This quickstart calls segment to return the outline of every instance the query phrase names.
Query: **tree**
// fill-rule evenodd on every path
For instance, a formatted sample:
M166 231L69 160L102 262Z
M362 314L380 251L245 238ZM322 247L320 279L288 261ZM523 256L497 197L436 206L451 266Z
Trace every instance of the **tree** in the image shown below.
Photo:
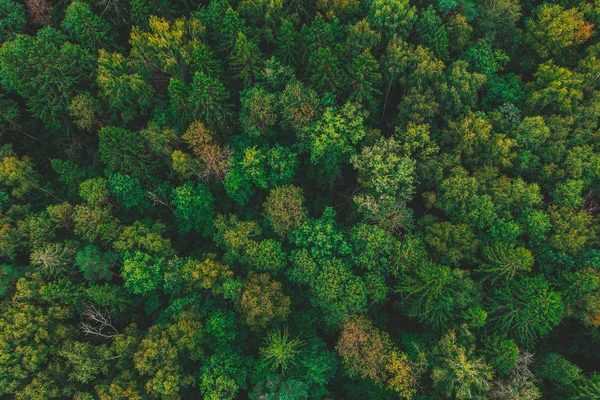
M68 106L77 93L79 87L90 84L93 76L93 56L86 50L79 45L68 42L63 34L54 28L46 27L38 31L35 37L24 35L17 35L15 39L4 43L0 49L0 80L7 91L17 94L27 100L27 105L32 115L40 119L49 126L57 126L68 113Z
M242 108L240 111L240 122L245 133L252 137L266 136L271 134L271 131L277 123L278 115L276 108L277 96L269 92L263 86L254 86L243 93L240 100Z
M249 396L250 400L281 400L285 399L294 400L307 400L309 395L308 386L303 382L291 379L285 381L280 377L276 375L269 375L266 380L257 385Z
M565 251L572 254L576 254L580 252L585 248L587 244L592 243L596 240L596 228L593 224L593 220L592 216L583 210L577 210L572 208L551 206L548 211L553 229L550 238L550 244L558 250Z
M13 39L16 34L21 32L25 26L27 21L25 10L25 7L21 3L10 0L2 0L0 3L0 44Z
M576 73L566 68L555 65L553 61L551 60L543 64L540 64L535 74L535 81L530 82L526 87L531 91L526 101L529 107L537 113L542 111L549 112L558 112L569 113L573 108L583 97L582 86L583 82L582 78Z
M90 131L101 124L98 114L99 110L98 101L88 93L76 95L71 101L68 107L69 112L73 119L73 123L80 129L84 131Z
M195 18L180 18L171 22L156 16L150 16L148 20L148 31L141 29L137 26L133 26L129 41L131 48L129 63L151 75L156 79L167 79L164 75L170 76L182 81L187 81L189 77L189 70L206 72L211 71L214 64L211 60L210 54L204 61L209 61L204 65L197 64L195 58L200 55L204 49L201 44L201 40L205 32L205 27Z
M591 326L598 326L600 323L600 275L596 269L592 268L586 268L579 271L563 274L560 283L563 289L563 293L565 304L565 315L571 315L581 320L585 324Z
M550 333L553 328L560 322L563 316L563 302L560 294L552 290L546 280L540 275L532 277L527 277L519 281L509 281L506 286L496 289L490 301L490 319L499 331L506 333L515 338L520 343L528 347L532 346L542 337Z
M534 263L534 257L529 249L522 247L517 247L513 244L509 244L498 242L490 246L485 247L482 252L486 260L481 266L480 271L486 274L491 278L491 282L494 283L499 279L508 281L513 279L516 275L530 272Z
M230 56L230 60L231 69L237 77L241 79L246 83L252 82L254 71L258 70L261 62L261 53L258 46L242 32L238 32L238 33L233 50Z
M320 263L318 267L314 264L309 263L306 265L297 259L295 259L295 267L299 270L304 269L304 273L310 272L312 275L308 283L311 288L313 295L311 302L323 310L325 322L333 326L339 325L350 316L356 314L361 314L366 312L368 291L365 281L355 275L340 259L326 260ZM298 274L300 270L293 273ZM312 267L313 271L308 270Z
M75 263L83 274L84 278L92 282L96 281L109 280L112 275L110 270L116 263L117 258L115 254L109 251L103 253L96 245L88 245L78 252L75 259Z
M105 242L109 242L115 239L120 233L119 221L111 215L110 210L105 207L94 207L87 205L78 204L73 209L73 216L74 234L91 243L99 239Z
M122 120L126 122L133 120L139 114L146 114L153 101L154 90L148 82L149 78L145 71L136 69L121 53L110 53L100 48L98 60L98 74L96 79L102 96L107 102L109 106L114 112L118 112Z
M60 276L69 272L68 269L73 262L77 251L76 244L72 242L65 242L61 243L53 243L42 248L37 249L32 252L30 256L30 261L32 265L36 266L42 275L53 277Z
M576 8L565 10L560 4L544 4L537 11L534 18L526 19L527 38L541 57L546 58L554 57L558 58L566 56L574 47L583 43L591 36L593 25L585 21L583 13Z
M167 398L177 398L180 390L186 386L186 381L178 361L178 352L176 338L170 338L167 329L159 325L152 326L146 336L140 341L139 349L134 356L134 360L135 368L140 375L148 377L144 386L147 393L154 397Z
M346 369L352 375L370 379L377 384L395 391L402 398L410 399L415 393L415 378L407 356L396 349L388 334L379 330L367 318L358 316L350 318L343 324L336 347Z
M355 24L349 27L349 32L348 32L345 46L347 54L353 57L359 56L360 54L378 47L381 41L381 34L373 30L365 18Z
M119 173L115 173L108 176L108 184L111 192L116 196L119 201L126 209L137 208L141 210L145 209L148 205L147 194L143 189L138 178L132 176Z
M365 50L354 58L353 58L349 66L349 78L352 88L352 92L349 100L358 102L363 105L365 109L375 113L379 110L377 97L381 95L382 76L379 71L380 67L376 60L368 49Z
M302 146L309 151L311 163L314 169L313 173L320 182L329 183L340 177L342 164L347 162L356 152L356 146L366 135L363 123L366 114L361 108L353 103L347 103L340 109L326 108L322 118L313 125L303 136Z
M94 14L90 6L85 3L75 1L69 5L66 11L65 16L61 24L62 29L69 34L71 38L77 41L83 46L92 50L96 50L102 48L110 48L115 46L113 35L110 24L100 17Z
M183 279L191 291L199 289L207 289L217 293L223 292L223 286L229 279L233 278L233 272L225 265L216 260L214 255L209 255L205 260L201 262L191 259L186 262L183 268Z
M426 262L414 267L414 270L408 272L396 290L404 296L403 306L410 317L418 319L435 327L442 327L447 325L464 311L480 306L481 298L481 290L478 284L471 279L468 271L457 269L452 269L446 266Z
M145 295L157 290L161 288L164 269L165 269L165 259L160 257L155 257L137 250L136 252L126 256L123 262L122 275L125 282L125 286L131 293Z
M231 151L221 146L216 142L214 133L207 129L203 123L196 121L191 124L182 137L194 154L200 163L201 173L201 177L207 179L211 177L215 177L222 181L225 177L230 165Z
M275 54L283 63L291 66L295 66L298 58L298 43L300 36L292 22L286 19L282 21L282 22L276 33L275 41L277 48Z
M285 321L290 312L290 298L282 293L282 286L280 282L274 280L266 273L258 273L250 272L248 276L248 281L242 293L240 305L240 309L246 323L254 330L261 330L276 322Z
M365 192L355 196L354 200L367 219L377 223L385 229L392 230L409 227L412 223L412 214L407 204L412 198L414 191L414 178L415 162L406 156L402 156L402 146L393 136L387 139L381 137L373 146L363 147L362 152L352 157L351 161L358 174L358 182L363 188Z
M317 116L317 110L318 96L312 89L305 87L300 81L296 80L287 84L279 96L279 106L281 109L281 123L283 126L293 130L297 134L301 133Z
M201 72L196 72L193 78L190 90L189 101L193 118L201 121L205 123L209 129L219 131L225 129L230 120L230 106L227 102L230 96L221 82L216 79Z
M440 392L449 397L452 396L457 399L470 399L485 395L490 390L490 383L492 376L491 369L482 357L474 356L474 347L465 347L458 342L456 333L451 331L442 337L434 351L437 362L432 371L432 378L434 386L439 388Z
M367 20L377 31L381 33L384 38L389 39L396 34L403 39L407 38L417 17L415 7L409 5L408 1L402 0L385 1L381 0L371 0L368 4Z
M170 239L163 238L166 229L165 225L158 221L151 225L147 225L140 221L136 221L130 226L124 227L117 238L112 241L112 246L116 252L123 254L130 253L134 251L140 250L152 255L162 256L166 258L171 257L173 253Z
M428 245L431 255L439 262L452 265L458 268L461 264L473 262L472 261L477 251L479 243L475 234L466 224L454 224L447 222L436 222L438 223L427 224L425 228L424 242ZM429 222L429 218L423 222Z
M324 46L318 48L311 52L308 61L307 70L310 77L309 81L312 87L319 93L329 93L338 94L342 88L346 83L346 76L342 68L341 62L337 54L342 52L341 46L334 48Z
M102 178L94 178L83 181L80 185L79 194L81 198L83 198L86 203L94 207L99 207L104 206L108 204L109 192L107 183L106 179Z
M42 187L39 181L41 176L35 171L33 162L29 157L25 156L20 158L14 153L10 147L4 146L0 148L0 181L2 184L12 188L11 195L17 199L21 199L33 189L40 190L48 194L53 195Z
M299 348L303 346L303 341L298 338L291 338L287 330L276 330L269 333L265 340L265 347L260 348L260 354L271 371L280 373L283 376L288 368L293 367L296 363L296 358L299 351Z
M522 15L521 10L521 4L513 0L488 0L478 5L478 11L481 16L474 21L487 38L493 43L497 43L505 48L509 45L515 45L520 38L520 32L516 26Z
M290 185L277 187L270 191L264 204L263 203L265 217L275 232L282 237L286 237L292 231L301 225L307 219L308 213L304 203L303 190L295 186Z
M126 129L112 126L108 126L101 129L99 133L99 152L102 160L110 172L128 174L134 176L143 176L146 169L143 160L146 153L146 148L144 143L138 135Z
M173 190L173 204L175 208L173 212L179 223L179 228L181 233L187 233L194 231L206 236L210 234L212 230L212 221L214 217L214 198L209 189L205 185L198 183L195 186L191 181L183 185L178 187Z

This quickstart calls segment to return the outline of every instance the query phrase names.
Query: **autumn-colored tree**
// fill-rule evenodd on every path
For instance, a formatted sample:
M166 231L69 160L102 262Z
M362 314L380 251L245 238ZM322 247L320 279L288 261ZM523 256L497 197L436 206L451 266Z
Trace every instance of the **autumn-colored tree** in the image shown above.
M285 237L293 230L300 226L307 219L307 211L304 205L304 198L302 189L291 185L289 186L280 186L270 191L265 203L263 204L265 216L276 233L283 237Z
M396 348L387 333L381 331L364 317L352 317L343 324L336 347L343 360L344 366L351 375L357 375L363 378L368 378L377 384L395 391L401 398L411 399L415 393L415 380L414 373L407 356Z

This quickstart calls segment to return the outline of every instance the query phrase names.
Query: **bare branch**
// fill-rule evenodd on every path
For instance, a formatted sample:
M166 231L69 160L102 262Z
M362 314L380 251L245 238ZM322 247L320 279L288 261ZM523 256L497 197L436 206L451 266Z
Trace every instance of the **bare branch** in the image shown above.
M83 322L79 326L86 335L91 334L106 339L114 338L119 332L112 323L112 311L104 310L99 310L92 304L88 304L82 314L83 317L89 321Z

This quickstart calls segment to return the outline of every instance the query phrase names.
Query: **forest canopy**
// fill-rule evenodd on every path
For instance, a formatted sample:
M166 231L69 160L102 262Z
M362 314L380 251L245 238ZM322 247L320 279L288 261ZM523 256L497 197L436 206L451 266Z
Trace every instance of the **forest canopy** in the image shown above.
M140 400L144 399L271 400L600 399L600 0L433 0L22 0L0 0L0 399Z

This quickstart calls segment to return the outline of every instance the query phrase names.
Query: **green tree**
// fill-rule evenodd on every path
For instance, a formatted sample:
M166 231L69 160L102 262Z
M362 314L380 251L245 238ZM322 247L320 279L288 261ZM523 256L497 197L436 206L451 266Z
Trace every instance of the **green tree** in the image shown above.
M210 130L223 130L228 124L231 117L230 112L230 106L228 102L229 96L223 84L216 79L201 72L196 72L193 78L190 90L189 101L191 109L191 115L196 119L204 122Z
M283 126L293 130L295 133L301 133L317 116L317 107L319 99L316 93L311 89L306 87L299 81L295 80L287 84L279 96L279 106L281 109L281 122Z
M410 6L409 2L404 0L382 1L384 0L371 0L368 4L367 20L377 31L381 33L383 37L388 39L397 34L402 38L407 38L417 17L415 6Z
M198 183L195 186L191 181L178 187L173 190L173 196L174 214L179 223L179 229L181 233L186 233L194 231L200 233L204 236L208 236L212 230L212 221L214 217L214 198L209 189L205 185Z
M57 126L68 113L68 106L77 93L79 88L90 84L92 80L94 60L92 55L79 45L68 42L63 34L54 28L46 27L38 31L35 37L24 35L17 35L15 39L4 43L0 49L0 80L5 89L26 99L28 108L32 114L50 126Z
M115 254L109 251L103 252L95 245L88 245L78 252L75 259L75 265L78 266L84 277L86 279L93 282L97 281L108 280L112 277L111 268L116 264L117 258Z
M457 399L470 399L484 396L490 390L490 383L492 376L491 369L482 357L477 357L474 353L474 347L466 347L458 342L455 331L450 331L440 340L434 351L436 362L431 375L434 386L438 388L440 392L449 397L451 396Z
M30 256L30 262L39 270L42 275L52 277L60 276L69 273L69 268L73 263L77 250L76 244L72 242L63 242L61 243L53 243L41 248L35 249Z
M544 58L556 57L557 58L562 57L575 46L583 43L591 36L593 25L585 21L583 13L576 8L565 10L560 4L544 4L536 11L535 18L526 19L527 37L536 51Z
M347 162L356 152L356 146L366 135L363 123L366 114L360 107L353 103L346 103L341 109L326 108L322 118L313 125L303 136L302 146L309 152L311 163L314 169L313 173L321 183L330 183L340 177L342 165Z
M242 107L240 111L240 120L243 130L251 137L267 136L277 123L278 113L276 107L277 98L275 94L269 93L263 86L254 86L242 94L240 101Z
M143 189L138 178L132 176L119 173L115 173L108 176L108 184L111 192L116 196L119 201L126 209L137 208L141 210L145 209L148 205L147 194Z
M17 33L21 33L26 24L27 20L25 8L21 3L10 0L2 0L0 3L0 45L6 41L12 40Z
M260 347L260 354L271 371L284 375L287 369L295 365L297 356L300 348L304 345L303 341L298 338L291 337L286 329L282 330L277 330L270 332L265 339L265 347Z
M409 316L437 327L445 326L458 317L462 312L480 305L481 299L481 290L478 284L471 279L468 271L457 269L452 269L446 266L426 262L414 267L414 271L408 271L396 290L405 297L402 304Z
M122 275L125 282L125 286L131 293L143 295L148 294L161 288L163 275L165 267L165 258L155 257L137 250L135 253L127 255L123 262Z
M99 133L99 152L102 160L110 172L127 174L140 177L143 176L146 169L144 165L144 156L146 152L145 144L138 135L126 129L118 127L108 126L101 129Z
M357 102L361 104L368 110L375 114L378 109L378 98L381 94L382 78L379 65L369 50L370 49L366 49L350 61L348 73L352 91L349 100Z
M61 24L62 29L73 39L77 41L83 46L92 50L103 48L104 49L114 47L114 39L110 24L100 17L94 14L90 6L85 3L75 1L69 5L65 13L65 16Z
M480 271L488 275L493 284L499 279L508 281L513 279L516 275L530 272L534 264L534 257L529 249L522 247L517 247L513 244L509 244L498 242L490 246L486 246L482 252L486 260L481 264Z
M237 36L233 50L229 58L231 69L237 77L244 81L246 84L252 81L255 71L260 68L261 56L260 50L256 43L250 39L243 33L239 32Z
M250 400L258 400L262 399L267 400L281 400L285 399L294 400L308 400L309 392L307 385L303 382L292 379L284 380L280 377L276 375L269 375L267 379L257 385L249 395Z
M414 193L414 178L415 162L408 157L403 155L402 146L393 136L387 139L381 137L373 146L363 147L361 153L352 157L351 161L358 174L358 182L365 192L355 195L354 200L367 219L375 222L386 229L392 230L412 226L412 213L406 204L411 200Z
M110 108L121 117L123 121L127 122L132 120L140 114L145 116L153 102L154 90L152 86L148 83L149 78L147 73L142 70L136 69L134 65L120 53L110 53L103 49L99 49L97 83L100 88L100 93L107 102Z
M535 74L535 81L530 82L526 87L531 91L526 101L530 108L536 113L545 112L558 112L569 113L573 108L583 97L583 82L582 77L566 68L555 65L553 61L551 60L543 64L540 64Z
M528 347L532 346L542 337L550 333L555 326L560 322L563 316L563 303L560 293L553 291L545 279L540 275L527 277L519 281L509 281L505 287L501 287L495 290L493 296L490 300L490 319L499 331L508 334L516 339L520 343Z

